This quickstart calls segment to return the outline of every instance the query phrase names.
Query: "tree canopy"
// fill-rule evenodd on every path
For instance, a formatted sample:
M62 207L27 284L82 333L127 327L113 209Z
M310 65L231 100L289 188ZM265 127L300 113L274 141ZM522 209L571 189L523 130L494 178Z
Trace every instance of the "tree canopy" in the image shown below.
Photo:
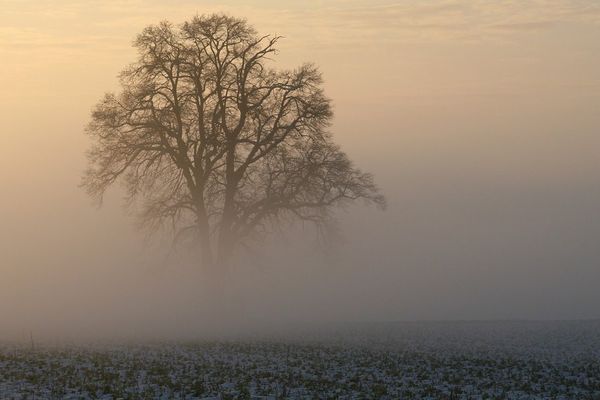
M304 220L322 224L327 222L333 208L360 199L383 206L384 200L370 174L360 171L333 141L329 129L333 114L331 102L324 94L322 76L313 64L304 64L293 70L278 70L271 66L280 36L259 35L245 20L223 15L198 16L179 26L166 22L147 27L134 41L140 57L120 74L121 92L107 94L95 107L87 131L93 143L88 153L88 167L83 178L83 185L91 196L100 200L110 186L119 181L125 186L130 204L134 206L141 224L152 229L172 227L175 240L192 237L201 249L203 261L211 265L224 265L239 246L259 235L264 235L284 221Z

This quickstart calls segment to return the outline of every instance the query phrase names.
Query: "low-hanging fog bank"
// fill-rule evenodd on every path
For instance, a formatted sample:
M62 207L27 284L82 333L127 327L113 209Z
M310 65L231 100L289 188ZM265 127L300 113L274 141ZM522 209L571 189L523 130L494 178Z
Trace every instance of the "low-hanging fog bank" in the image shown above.
M255 8L245 8L233 1L202 6L182 0L173 9L149 2L140 14L130 3L104 2L93 6L66 0L47 7L33 2L11 3L0 10L1 29L11 33L0 37L0 121L0 338L28 340L31 331L35 338L122 337L126 338L181 337L340 321L495 319L573 319L598 317L600 268L600 163L597 156L600 146L599 11L592 7L582 9L574 2L554 2L538 9L536 5L506 6L457 1L442 7L356 1L351 9L338 2L325 2L312 11L259 2ZM339 214L343 239L322 251L315 243L314 230L308 225L270 243L236 270L225 300L216 297L190 254L169 252L168 237L147 242L121 207L119 191L111 192L102 208L96 209L78 186L85 163L84 152L89 143L82 132L94 103L108 90L116 89L116 73L135 57L128 43L147 24L166 18L177 22L210 10L244 15L262 32L284 34L279 66L291 67L309 59L323 70L327 93L335 103L334 136L360 168L373 173L389 202L387 212L357 206Z

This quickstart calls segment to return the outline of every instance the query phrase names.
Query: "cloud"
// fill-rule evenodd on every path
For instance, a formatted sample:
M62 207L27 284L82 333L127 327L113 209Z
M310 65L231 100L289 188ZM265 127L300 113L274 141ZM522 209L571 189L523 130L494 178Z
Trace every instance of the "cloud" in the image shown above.
M261 30L285 35L288 42L295 47L331 48L353 46L370 46L374 43L405 43L510 40L522 33L547 30L564 23L595 24L600 22L600 4L581 0L545 0L490 2L481 0L397 1L378 0L372 1L362 0L295 3L278 3L259 1L250 4L239 1L205 2L201 4L195 1L180 0L167 3L147 0L99 1L66 0L60 1L23 1L5 0L0 11L0 50L23 47L53 47L74 48L95 45L112 50L111 40L129 45L123 38L131 39L143 26L164 19L180 22L192 15L219 11L246 17Z
M388 42L441 41L470 40L475 37L481 40L495 40L500 36L504 37L525 31L534 31L549 29L560 23L598 23L600 19L600 4L561 0L553 0L493 2L486 1L444 0L440 1L408 1L389 3L363 1L348 3L328 3L320 8L309 8L298 10L291 17L302 22L302 26L314 28L325 27L335 32L338 39L361 43L361 38L369 38L377 34L378 40Z

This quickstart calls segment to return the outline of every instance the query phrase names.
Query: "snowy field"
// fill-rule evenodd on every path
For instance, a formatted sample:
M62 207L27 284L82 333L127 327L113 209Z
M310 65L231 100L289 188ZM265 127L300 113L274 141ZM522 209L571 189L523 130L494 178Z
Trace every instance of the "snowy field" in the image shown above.
M403 323L355 324L321 330L319 334L307 330L290 335L223 341L153 343L144 345L108 344L88 346L44 345L32 349L23 345L7 344L0 345L0 399L584 399L600 399L600 321L575 322Z

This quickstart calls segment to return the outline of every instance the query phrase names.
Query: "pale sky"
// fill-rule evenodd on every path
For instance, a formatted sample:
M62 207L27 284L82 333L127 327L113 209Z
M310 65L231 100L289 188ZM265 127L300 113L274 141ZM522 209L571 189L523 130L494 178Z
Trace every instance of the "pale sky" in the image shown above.
M103 324L130 322L127 329L168 320L176 315L193 315L193 286L178 266L158 265L121 206L117 192L102 209L96 209L77 186L85 164L84 152L88 143L83 131L93 106L105 92L118 89L117 73L136 58L130 43L144 27L164 19L179 23L201 13L220 12L247 18L261 33L283 34L277 64L288 69L308 60L316 63L323 71L327 93L335 103L334 137L361 168L373 172L390 205L386 213L358 207L341 216L346 241L332 250L331 262L305 259L297 248L297 265L269 268L239 292L250 297L248 315L299 315L299 319L378 320L418 319L599 318L600 297L600 59L600 3L591 0L471 1L253 1L56 1L0 0L0 274L0 319L13 331L69 326L92 330ZM261 291L261 298L247 294Z

